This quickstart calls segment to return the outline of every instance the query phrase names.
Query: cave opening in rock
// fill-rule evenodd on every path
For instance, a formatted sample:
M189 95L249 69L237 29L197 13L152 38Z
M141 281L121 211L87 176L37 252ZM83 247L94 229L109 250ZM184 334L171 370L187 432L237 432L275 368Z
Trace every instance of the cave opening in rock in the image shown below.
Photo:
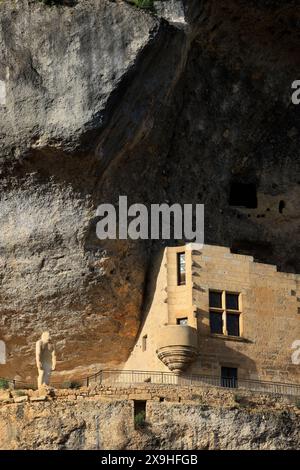
M232 182L230 186L229 201L229 205L232 206L242 207L249 208L257 208L257 193L256 184L251 183Z
M285 201L281 200L280 199L279 206L279 213L282 214L283 212L283 210L286 206Z
M273 251L273 246L270 242L258 240L248 240L242 239L244 240L233 240L231 247L231 253L253 256L256 261L264 262L268 262L272 261Z

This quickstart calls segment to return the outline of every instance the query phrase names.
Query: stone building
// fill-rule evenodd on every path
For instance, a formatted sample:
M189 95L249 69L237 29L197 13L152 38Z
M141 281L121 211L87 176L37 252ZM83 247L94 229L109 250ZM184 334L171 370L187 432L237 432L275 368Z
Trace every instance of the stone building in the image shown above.
M229 248L205 245L201 251L194 251L188 246L166 248L157 268L157 275L152 288L153 295L135 346L124 368L128 370L160 371L202 375L219 378L226 384L226 380L246 379L300 383L300 367L292 362L292 345L300 336L300 275L278 272L276 266L259 263L249 256L232 254Z

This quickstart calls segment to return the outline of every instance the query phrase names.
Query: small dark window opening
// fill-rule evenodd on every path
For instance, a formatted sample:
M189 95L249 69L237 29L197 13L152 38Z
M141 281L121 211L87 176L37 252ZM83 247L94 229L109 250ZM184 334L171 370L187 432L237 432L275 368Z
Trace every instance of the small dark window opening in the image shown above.
M159 397L159 402L164 402L165 401L164 397Z
M283 210L286 206L285 201L281 200L279 203L279 213L282 214L283 212Z
M142 351L146 351L147 347L147 335L144 335L142 338Z
M257 200L257 194L256 185L252 183L245 184L237 182L233 182L230 187L229 202L229 206L235 206L255 209L258 205Z
M176 320L176 324L179 325L187 325L188 323L188 319L187 317L183 317L181 318L177 318Z
M177 253L177 284L180 285L185 285L186 283L186 272L185 253L183 252L179 253Z
M221 385L222 387L231 388L237 388L237 379L238 381L237 372L237 368L227 367L221 367Z

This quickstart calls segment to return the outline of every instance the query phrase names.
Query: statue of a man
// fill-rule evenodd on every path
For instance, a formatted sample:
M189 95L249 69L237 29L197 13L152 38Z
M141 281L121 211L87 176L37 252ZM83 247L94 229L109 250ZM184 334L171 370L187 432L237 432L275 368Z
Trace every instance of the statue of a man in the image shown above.
M51 342L50 336L49 332L43 332L40 340L36 341L36 362L38 370L38 386L39 390L43 385L49 385L50 381L51 371L55 370L56 364L56 358L54 346Z

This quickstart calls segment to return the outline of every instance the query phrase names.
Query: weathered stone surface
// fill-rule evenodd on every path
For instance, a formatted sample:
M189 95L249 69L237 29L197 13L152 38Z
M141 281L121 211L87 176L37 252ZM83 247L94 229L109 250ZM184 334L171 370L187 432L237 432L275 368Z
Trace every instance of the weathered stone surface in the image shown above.
M1 113L1 137L2 157L6 148L10 156L15 151L19 156L23 156L21 150L52 148L58 147L60 151L71 151L79 148L82 140L86 137L83 148L86 153L88 141L93 145L89 131L101 130L108 117L108 102L119 83L133 67L143 49L158 33L159 21L151 15L142 14L138 9L104 0L105 1L82 0L73 8L56 7L50 8L34 0L22 0L16 4L12 2L4 2L1 6L1 78L6 84L6 105Z
M26 395L22 396L15 396L14 398L14 402L17 403L23 403L28 401L28 396Z
M11 395L10 391L0 391L0 402L6 402L10 400L11 396Z
M33 402L45 401L47 400L47 396L46 395L42 395L40 396L34 396L30 397L30 401Z
M165 186L168 199L172 202L183 201L187 202L202 201L205 205L205 242L232 247L240 253L252 255L258 260L279 265L280 269L295 272L300 272L300 261L297 254L299 226L300 165L298 140L299 136L299 107L291 105L291 84L299 74L299 45L293 21L299 21L299 11L294 0L285 3L241 0L209 0L198 3L198 17L196 3L187 1L196 37L191 49L184 79L184 103L169 151L168 158L162 168L165 175ZM256 184L258 203L257 209L240 209L229 205L230 186L233 181ZM284 201L285 207L281 214L279 210L280 201Z
M1 160L0 243L0 334L7 347L7 365L1 365L1 375L31 380L34 376L34 344L43 330L49 329L57 346L59 373L67 370L73 375L124 362L133 344L141 319L145 285L151 273L150 260L155 257L159 244L144 242L100 242L95 235L95 210L100 202L117 202L120 194L128 196L130 202L206 203L206 242L229 246L262 261L278 264L284 270L300 272L299 243L299 108L291 105L291 82L298 78L299 57L296 1L266 2L258 0L185 0L187 28L179 29L152 15L121 2L80 0L72 7L48 7L32 0L15 2L4 1L0 5L0 153ZM258 209L243 210L228 205L231 181L257 184ZM286 206L279 212L280 200Z
M0 407L0 449L128 449L172 449L176 450L199 449L300 449L299 430L299 410L280 404L280 409L269 407L269 403L253 408L238 405L230 406L225 404L214 405L195 401L189 404L151 401L147 403L146 427L134 430L133 402L125 400L102 401L98 398L91 401L86 399L78 401L56 401L40 403L13 404Z
M49 329L58 348L58 370L68 370L73 376L89 370L124 362L133 343L139 326L146 270L148 261L147 247L118 241L108 246L95 238L95 212L99 202L109 202L111 197L100 193L102 172L112 160L132 148L151 131L155 118L169 102L183 66L186 48L186 36L158 18L124 3L93 0L81 0L73 7L48 7L39 2L22 0L16 3L3 1L0 6L0 78L5 85L5 105L1 106L0 122L1 192L0 212L1 228L0 241L1 297L0 334L7 346L7 364L0 368L3 375L34 381L34 343L44 329ZM22 356L22 369L18 366Z

